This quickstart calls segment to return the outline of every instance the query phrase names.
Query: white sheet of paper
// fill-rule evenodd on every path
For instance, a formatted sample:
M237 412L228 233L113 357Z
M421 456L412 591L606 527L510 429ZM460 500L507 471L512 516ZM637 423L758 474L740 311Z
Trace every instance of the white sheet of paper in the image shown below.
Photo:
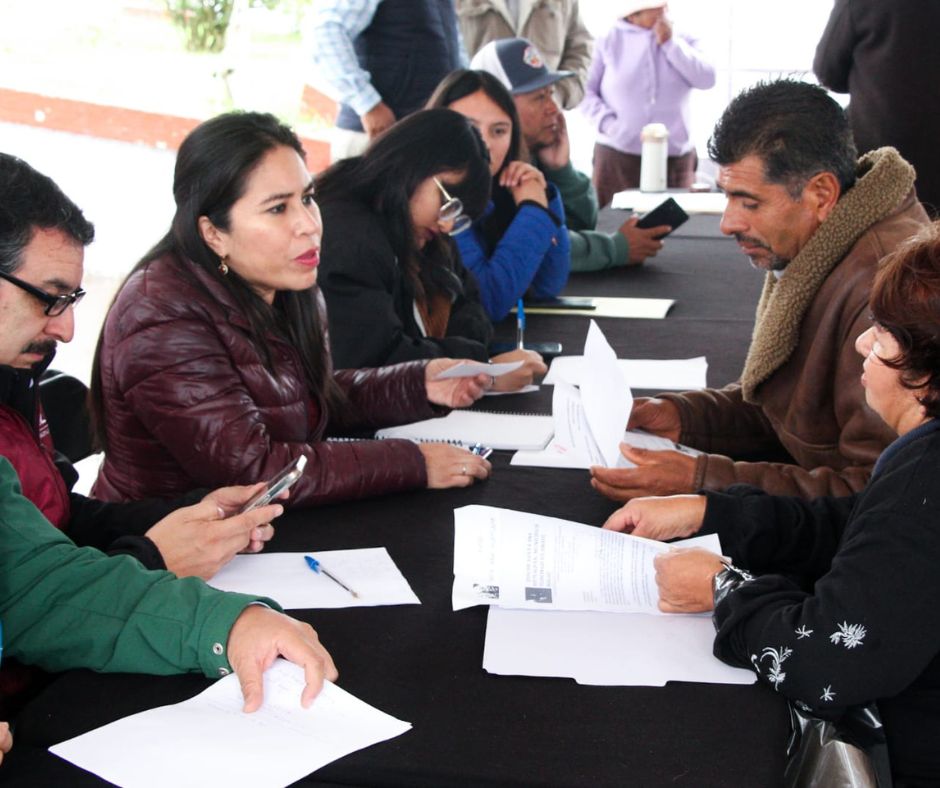
M607 466L615 466L620 455L619 448L620 436L628 421L633 402L632 394L622 371L617 364L616 354L595 322L591 319L584 349L584 357L586 364L582 371L580 391L586 419L594 439Z
M631 359L618 359L618 363L628 384L633 388L664 390L693 390L706 388L707 361L704 356L692 358L677 360ZM541 383L553 386L559 379L576 386L580 386L584 361L584 356L560 356L553 359L548 373Z
M659 613L653 557L672 548L664 543L561 519L494 507L473 505L455 509L454 580L452 602L454 610L484 604L515 608ZM717 537L706 537L714 552L720 553Z
M524 360L512 361L514 362L496 363L489 363L470 361L463 361L439 373L434 379L439 380L466 377L472 377L479 374L484 374L494 377L499 377L514 371L523 365Z
M673 299L645 298L611 297L591 296L594 303L594 309L566 309L562 310L547 308L540 308L535 305L527 306L525 310L526 314L548 314L556 316L578 316L624 318L663 319L675 302Z
M486 391L483 395L489 397L533 393L539 391L540 386L536 384L530 384L519 389L512 391L499 391L491 389Z
M491 606L488 612L483 668L492 674L574 678L579 684L613 686L662 686L669 681L736 684L753 684L757 678L753 671L727 666L712 655L715 628L709 616L661 615L583 611L556 611L511 610Z
M358 600L327 577L310 569L304 558L305 553L266 553L237 555L207 583L220 590L267 596L275 600L285 609L356 607L421 603L384 547L310 552L326 569L359 594Z
M617 209L631 209L641 214L649 212L670 197L674 199L686 213L691 215L700 214L721 215L725 209L727 198L723 192L663 192L653 193L636 190L627 190L614 194L610 207Z
M598 451L596 455L585 454L577 450L570 450L556 439L550 442L543 451L517 451L510 460L511 465L523 467L545 467L561 469L573 469L588 470L593 465L604 465ZM653 450L676 450L696 457L701 452L685 445L677 444L666 438L635 430L628 430L623 433L621 440L638 448ZM636 466L619 453L616 464L612 467L623 468L632 468Z
M619 444L632 407L633 398L613 350L594 320L590 322L584 350L580 390L562 380L556 382L553 399L554 438L545 448L515 453L510 464L542 467L562 467L587 468L594 464L615 468L622 459Z
M299 704L304 681L302 668L280 659L264 675L264 705L251 715L241 711L243 700L239 682L234 674L222 679L191 700L135 714L49 748L54 754L119 786L139 788L164 788L168 786L224 786L228 788L282 788L344 755L405 733L412 726L372 707L329 682L308 710Z

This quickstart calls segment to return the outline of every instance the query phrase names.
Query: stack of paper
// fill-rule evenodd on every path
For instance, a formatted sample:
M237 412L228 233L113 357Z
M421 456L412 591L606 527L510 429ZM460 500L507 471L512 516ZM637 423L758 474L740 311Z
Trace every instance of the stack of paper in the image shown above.
M455 544L452 604L455 610L481 604L524 609L588 610L618 612L642 612L660 616L653 558L670 550L669 544L561 519L489 506L472 505L455 509ZM720 546L716 535L686 541L720 554Z
M559 519L485 506L470 506L455 510L455 537L453 609L482 604L490 605L483 668L497 674L569 677L586 684L660 686L672 680L751 684L756 678L751 671L729 668L712 656L714 630L709 616L683 616L660 613L652 558L671 549L670 545ZM711 535L682 541L684 547L696 546L721 554L717 536Z
M556 378L553 396L554 439L542 451L519 451L512 458L511 465L587 469L594 465L609 467L634 467L619 451L621 441L642 448L658 450L675 449L696 455L694 450L679 446L670 440L639 431L625 430L633 404L633 397L615 353L594 321L591 321L581 362L575 365L581 389Z
M638 613L617 613L513 610L491 607L488 612L483 668L492 674L572 678L580 684L614 686L663 686L670 681L735 684L751 684L757 680L753 671L728 666L712 655L715 630L710 617L681 615L655 616Z

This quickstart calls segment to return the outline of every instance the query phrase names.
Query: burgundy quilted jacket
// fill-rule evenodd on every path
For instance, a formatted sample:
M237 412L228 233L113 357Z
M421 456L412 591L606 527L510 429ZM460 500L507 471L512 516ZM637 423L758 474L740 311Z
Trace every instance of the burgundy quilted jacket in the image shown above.
M324 436L424 419L447 412L426 401L424 362L412 362L375 369L332 372L348 399L343 413L327 413L322 402L310 396L295 349L274 335L267 338L276 373L269 372L249 339L247 322L215 278L189 263L202 288L185 276L181 261L169 256L157 259L128 280L107 316L102 344L100 374L106 413L107 453L92 495L110 501L176 496L193 488L253 483L270 477L301 452L309 458L303 478L292 488L290 503L311 505L359 498L426 486L426 467L418 447L409 441L326 442ZM317 290L322 315L326 310Z

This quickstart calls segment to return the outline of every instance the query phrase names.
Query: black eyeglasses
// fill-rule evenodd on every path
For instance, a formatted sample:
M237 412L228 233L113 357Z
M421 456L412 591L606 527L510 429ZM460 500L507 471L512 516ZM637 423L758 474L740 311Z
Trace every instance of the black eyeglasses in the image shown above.
M73 292L56 296L48 293L7 273L0 271L0 278L6 280L33 296L45 305L44 313L48 316L52 317L60 315L70 307L80 302L86 292L80 287Z

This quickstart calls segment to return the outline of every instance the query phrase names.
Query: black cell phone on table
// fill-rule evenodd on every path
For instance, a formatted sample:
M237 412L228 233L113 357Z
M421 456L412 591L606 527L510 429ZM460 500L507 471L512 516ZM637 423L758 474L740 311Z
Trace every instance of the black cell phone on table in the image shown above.
M291 462L268 481L264 489L243 506L239 513L244 513L265 505L271 502L282 492L290 487L301 477L307 460L305 455L300 455L297 459Z
M690 217L673 198L669 198L647 213L637 222L636 226L641 229L647 229L668 224L671 228L670 233L686 222ZM669 233L656 236L656 241L666 237Z
M572 310L595 310L596 306L594 298L586 297L561 296L540 300L532 300L526 299L524 303L525 308L559 310L559 311Z

